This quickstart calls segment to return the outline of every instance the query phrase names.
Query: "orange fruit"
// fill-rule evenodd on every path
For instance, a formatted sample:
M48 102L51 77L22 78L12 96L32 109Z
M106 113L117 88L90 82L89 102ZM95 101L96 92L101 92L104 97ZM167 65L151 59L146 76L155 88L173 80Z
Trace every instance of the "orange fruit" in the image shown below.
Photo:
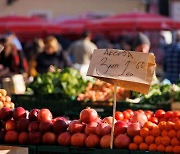
M180 154L180 146L174 146L173 148L173 152L176 154Z
M141 128L140 131L140 136L145 137L149 135L149 129L145 127L146 128Z
M151 131L151 134L155 137L162 135L161 134L160 129L158 127L154 127Z
M161 144L157 146L157 151L162 152L166 151L165 150L165 146Z
M139 149L142 150L147 151L149 149L148 144L144 143L142 143L139 145Z
M171 138L168 136L163 136L161 140L162 145L167 146L171 144Z
M157 125L149 121L148 121L144 124L143 128L149 128L147 129L152 130L154 126L155 128Z
M133 140L133 142L139 145L139 144L143 142L143 137L139 135L136 135Z
M5 96L6 100L6 102L11 102L11 97L7 96Z
M156 151L157 149L157 145L153 143L149 145L149 151Z
M161 140L162 138L163 137L159 136L155 138L155 143L156 145L160 145L161 144Z
M158 125L158 126L160 130L164 130L166 125L166 122L165 121L161 121Z
M172 138L176 137L177 132L173 129L169 131L168 134L169 137Z
M175 122L174 129L176 130L180 130L180 120L179 120Z
M168 131L164 130L162 130L161 135L162 136L168 136Z
M6 96L7 95L7 91L4 89L0 89L0 94L1 92L2 96Z
M167 130L168 131L174 128L175 123L174 123L170 121L168 121L167 123L166 121L165 130Z
M129 150L137 150L138 149L138 145L135 143L130 143L129 146Z
M145 137L145 143L149 144L147 145L154 143L155 139L154 136L150 135L149 135Z
M180 145L180 141L175 137L172 139L171 140L171 144L172 146L176 146Z
M173 147L171 146L166 146L165 151L167 153L172 153L173 151Z
M177 135L176 135L179 140L180 140L180 130L178 130Z

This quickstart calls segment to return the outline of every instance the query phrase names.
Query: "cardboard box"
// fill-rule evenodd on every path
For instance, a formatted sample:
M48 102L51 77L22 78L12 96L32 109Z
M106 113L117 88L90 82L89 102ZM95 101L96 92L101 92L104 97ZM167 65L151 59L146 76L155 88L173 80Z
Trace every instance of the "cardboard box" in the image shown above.
M0 154L28 154L28 148L23 147L9 146L4 146L0 145Z

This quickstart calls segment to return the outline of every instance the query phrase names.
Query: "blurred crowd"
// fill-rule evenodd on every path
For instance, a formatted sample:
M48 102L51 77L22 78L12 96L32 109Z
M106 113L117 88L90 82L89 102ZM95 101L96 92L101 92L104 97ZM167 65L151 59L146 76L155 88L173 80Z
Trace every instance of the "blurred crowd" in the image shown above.
M24 42L23 44L19 41L16 35L10 32L0 37L0 45L4 46L4 48L0 54L0 80L6 77L9 77L15 74L22 74L26 77L33 77L37 75L37 73L45 73L49 71L53 71L55 67L62 69L65 67L73 67L79 69L82 74L85 75L88 67L93 50L97 48L110 48L126 50L130 50L147 53L151 52L151 43L148 37L144 33L139 33L133 37L130 35L121 35L118 39L114 40L110 40L103 36L99 36L92 38L91 32L84 31L79 39L74 41L70 41L64 38L55 36L49 36L45 38L37 38L31 41ZM159 49L155 52L157 67L156 74L158 78L162 79L166 78L172 83L177 82L180 78L180 32L177 32L176 39L174 43L170 44L166 44L165 40L162 36L159 43Z

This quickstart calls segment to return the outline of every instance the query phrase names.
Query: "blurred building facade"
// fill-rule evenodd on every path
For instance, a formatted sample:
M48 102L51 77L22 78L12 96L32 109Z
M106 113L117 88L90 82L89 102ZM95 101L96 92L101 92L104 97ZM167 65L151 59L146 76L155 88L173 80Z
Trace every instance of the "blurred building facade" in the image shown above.
M139 11L144 12L145 10L146 0L0 0L0 16L9 15L16 15L35 16L39 16L47 18L54 18L65 15L75 15L84 13L89 12L94 12L102 14L110 15L119 13L123 13L135 11Z

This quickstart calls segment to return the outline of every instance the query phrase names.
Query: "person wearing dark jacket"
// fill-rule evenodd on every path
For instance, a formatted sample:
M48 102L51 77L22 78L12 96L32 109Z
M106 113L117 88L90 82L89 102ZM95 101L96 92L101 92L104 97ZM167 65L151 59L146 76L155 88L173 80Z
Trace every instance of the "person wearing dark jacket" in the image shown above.
M69 56L68 57L67 53L64 53L60 45L55 37L51 36L48 36L45 43L45 48L44 52L43 52L38 55L36 60L37 64L36 69L38 73L44 73L48 72L50 67L53 66L57 67L58 68L62 69L66 67L70 67L71 66L71 62Z

